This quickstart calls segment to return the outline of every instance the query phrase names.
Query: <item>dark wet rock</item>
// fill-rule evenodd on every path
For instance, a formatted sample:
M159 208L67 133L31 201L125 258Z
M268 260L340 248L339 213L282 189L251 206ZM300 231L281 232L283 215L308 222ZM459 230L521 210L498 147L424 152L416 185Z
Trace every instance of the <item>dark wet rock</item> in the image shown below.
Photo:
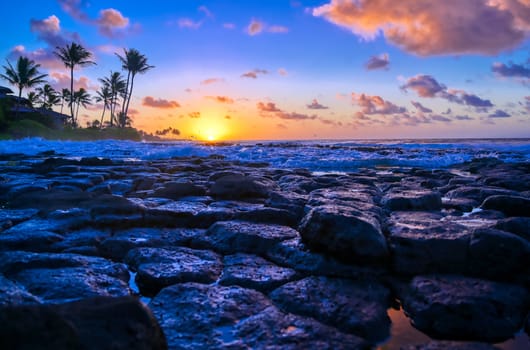
M112 193L111 187L107 184L99 184L97 185L87 189L86 191L95 195L111 195Z
M156 182L156 178L150 177L140 177L133 180L133 182L132 187L134 191L142 191L154 189L153 188Z
M126 256L125 260L132 270L137 271L135 280L140 290L143 295L152 296L156 295L162 288L175 284L188 282L209 283L215 282L220 276L222 269L221 257L217 254L211 251L203 250L196 250L188 248L176 248L171 250L159 248L137 248L130 251Z
M374 205L375 203L375 199L379 197L379 192L372 187L363 185L356 185L351 187L340 187L324 188L315 190L310 193L307 203L307 207L315 207L325 205L352 206L359 210L365 210L373 212L379 216L381 213L380 209Z
M275 208L264 207L254 209L237 212L234 213L233 218L234 220L251 221L251 222L268 223L287 226L296 227L298 224L299 219L298 216L287 210Z
M509 216L519 216L530 217L530 198L528 198L517 196L495 195L496 196L491 196L485 199L481 206L484 209L490 209L500 211Z
M154 197L159 197L173 199L178 199L182 197L191 196L202 196L206 194L206 189L191 182L166 182L162 187L155 190L153 194Z
M469 254L468 271L475 276L482 276L490 278L495 278L508 279L518 272L528 272L530 264L530 242L514 234L499 230L486 228L486 229L475 229L469 244Z
M39 212L35 209L24 209L16 210L0 209L0 231L7 229L21 222L28 220L33 217Z
M258 198L265 198L269 197L269 193L274 190L277 190L278 188L275 182L269 179L262 177L258 177L232 174L234 175L227 175L216 179L211 186L209 190L209 194L214 197L229 198L236 199L257 197Z
M172 247L176 246L187 245L195 236L204 234L204 230L178 228L174 229L152 228L134 228L130 229L117 231L113 236L107 238L100 244L99 249L102 255L111 259L122 260L131 249L141 247Z
M113 296L113 297L130 295L130 291L127 282L109 275L103 271L99 271L89 267L66 267L58 269L48 269L42 268L28 269L9 276L18 283L24 286L29 292L38 297L45 303L57 303L81 299L98 296Z
M299 228L303 241L309 248L329 254L341 260L351 262L362 262L381 263L385 261L388 256L388 250L385 239L381 231L380 222L376 216L366 211L358 211L350 207L325 205L312 208L302 221Z
M76 230L85 226L91 221L91 217L87 211L82 210L76 208L61 210L52 212L45 217L47 218L35 217L20 223L12 227L4 232L9 234L34 232L37 231L50 231L63 234Z
M443 197L442 200L442 207L446 209L454 209L458 210L462 212L471 212L474 208L478 207L480 203L477 201L472 199L464 198L451 198Z
M194 217L201 212L205 211L208 207L204 203L198 202L177 201L173 201L165 204L147 209L145 217L146 223L153 226L186 227L194 227L198 220Z
M436 341L434 340L427 343L414 345L405 345L399 348L402 350L500 350L500 348L494 346L486 343L468 342L444 341Z
M529 241L530 241L530 218L526 217L512 217L497 221L495 228L515 234Z
M271 306L271 302L262 294L256 291L235 286L228 287L216 285L209 285L194 283L185 283L175 285L165 288L150 302L149 306L162 328L166 337L169 348L174 349L220 348L224 346L240 344L240 340L232 335L231 328L239 322L266 309Z
M267 252L267 258L280 266L284 266L289 267L301 273L334 277L340 277L358 279L377 277L383 275L386 271L380 268L361 266L346 264L336 260L333 256L313 252L301 241L300 237L295 238L283 241L277 244Z
M57 305L29 305L4 307L0 308L0 321L3 325L0 331L0 348L25 350L36 349L127 349L147 349L160 350L167 349L167 345L161 329L149 309L135 298L106 298L100 297Z
M477 202L481 203L488 197L495 195L502 195L517 196L518 194L517 192L496 187L486 186L462 186L446 193L444 196L451 199L456 198L464 198L476 200Z
M528 293L523 287L508 284L458 276L443 275L435 276L418 276L411 281L408 292L401 298L404 309L415 327L433 337L457 340L457 339L492 342L499 342L509 338L520 329L529 310L530 300Z
M353 335L342 333L333 328L320 323L312 319L291 314L284 314L276 308L272 306L255 315L251 316L236 324L230 336L236 339L240 339L241 348L264 349L327 349L331 350L340 349L354 349L361 350L370 348L369 344L362 339Z
M50 251L54 243L59 242L63 240L63 236L49 231L18 231L10 233L5 232L0 235L0 251L5 250L24 250L36 252Z
M385 195L382 200L382 204L388 209L392 211L421 210L427 211L432 210L437 210L441 209L442 203L441 196L439 192L417 188L394 188Z
M78 206L82 202L86 201L92 198L92 194L85 192L79 192L65 191L58 189L52 189L43 191L25 193L15 198L9 202L9 206L16 209L25 208L33 208L48 212L58 209L67 209Z
M37 304L41 302L39 299L27 291L26 291L24 287L6 278L0 274L0 308L7 305Z
M121 196L113 195L102 195L89 201L83 202L81 206L89 209L92 216L117 215L141 214L145 211L145 207L128 199Z
M270 207L275 208L286 210L292 213L299 219L304 215L304 208L307 201L307 195L298 194L293 192L286 192L274 191L270 193L269 198L265 204Z
M298 232L290 227L270 224L263 224L240 221L227 221L216 223L209 228L203 236L196 236L192 241L192 246L199 248L211 249L218 252L225 254L246 253L264 256L276 243L292 238L298 237Z
M313 318L325 324L335 327L344 332L351 333L374 342L381 341L389 336L390 328L390 320L386 312L390 302L390 291L377 282L355 282L350 280L321 277L309 277L302 280L288 283L273 291L270 295L271 299L284 311Z
M452 272L461 272L466 270L468 259L468 248L471 237L470 230L463 226L452 222L442 221L443 215L427 212L393 212L389 221L389 244L391 252L393 269L400 274L412 275L435 271Z
M224 267L219 283L222 285L238 285L247 288L255 289L263 292L267 292L295 279L299 275L292 269L278 266L258 256L246 254L237 254L226 256L223 261Z

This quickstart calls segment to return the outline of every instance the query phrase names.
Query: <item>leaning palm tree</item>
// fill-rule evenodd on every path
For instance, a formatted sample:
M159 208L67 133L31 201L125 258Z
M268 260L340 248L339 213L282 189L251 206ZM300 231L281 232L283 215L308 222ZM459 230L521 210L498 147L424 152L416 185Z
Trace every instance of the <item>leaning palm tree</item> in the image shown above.
M0 76L11 84L17 87L19 91L18 96L20 102L23 89L26 88L30 88L41 83L45 82L44 78L48 74L40 74L38 69L40 65L35 63L34 61L24 56L20 56L17 61L16 67L13 67L9 61L7 61L8 66L3 66L5 73L0 75ZM17 104L15 115L18 116L18 102Z
M84 88L80 88L78 91L74 92L72 105L76 104L76 110L75 115L74 122L73 126L77 126L77 124L79 109L81 105L85 108L89 105L92 104L90 95Z
M110 104L112 96L110 87L106 84L103 84L100 89L95 93L97 94L94 98L96 102L104 103L103 104L103 109L101 117L101 122L100 120L99 125L100 129L103 125L104 116L107 108L110 108Z
M64 47L57 47L54 53L64 64L68 68L70 68L70 76L71 80L70 89L70 94L73 95L74 93L74 79L73 72L75 67L78 66L82 67L88 65L95 64L95 62L91 61L92 54L82 46L74 42L71 43L71 44ZM74 108L73 102L71 101L69 102L70 108L71 113L72 123L75 124Z
M137 73L142 74L155 67L148 64L146 56L142 54L136 49L124 49L124 56L116 54L120 60L122 64L122 69L126 70L127 74L126 91L123 99L122 112L127 115L134 85L134 79Z
M116 109L118 105L118 97L126 93L126 83L124 79L120 73L111 71L109 77L103 78L98 79L103 85L107 85L110 90L111 97L110 100L110 115L111 113L110 122L110 127L114 126L114 122L116 119Z
M54 105L58 105L59 104L61 99L60 97L52 86L48 84L45 84L44 86L36 89L39 95L41 102L41 107L46 109L50 109L51 110Z

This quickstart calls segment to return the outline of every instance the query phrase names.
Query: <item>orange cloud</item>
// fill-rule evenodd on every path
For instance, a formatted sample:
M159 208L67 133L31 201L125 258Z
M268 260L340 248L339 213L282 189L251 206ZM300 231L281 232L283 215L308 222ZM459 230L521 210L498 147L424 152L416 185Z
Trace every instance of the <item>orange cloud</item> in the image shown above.
M171 100L160 99L156 99L150 96L145 96L142 101L142 105L150 107L157 108L168 109L181 107L179 103L177 101Z
M375 96L367 95L363 93L359 94L353 93L351 95L353 103L357 105L361 108L362 113L369 115L375 114L379 114L384 115L405 113L407 111L405 107L400 107L390 102L385 100L379 96Z
M260 20L252 19L246 29L246 33L251 36L254 36L260 34L265 31L269 33L273 33L278 34L287 33L290 31L287 27L279 25L272 25L270 26Z
M205 96L206 99L214 100L215 101L221 103L233 104L234 102L235 101L231 98L226 96Z
M129 19L123 16L120 11L112 8L107 9L99 11L99 17L96 21L100 33L103 35L111 38L117 35L117 31L128 27L129 23Z
M253 36L261 33L263 31L264 23L255 19L252 19L250 23L247 27L246 31L249 35Z
M222 78L209 78L200 82L201 85L208 85L216 83L220 83L226 81Z
M492 55L515 47L523 42L530 32L530 2L526 0L402 0L398 3L394 0L331 0L329 3L313 9L313 16L322 17L335 24L350 30L355 34L370 41L382 33L388 41L409 52L424 56L450 54L464 54L475 53Z

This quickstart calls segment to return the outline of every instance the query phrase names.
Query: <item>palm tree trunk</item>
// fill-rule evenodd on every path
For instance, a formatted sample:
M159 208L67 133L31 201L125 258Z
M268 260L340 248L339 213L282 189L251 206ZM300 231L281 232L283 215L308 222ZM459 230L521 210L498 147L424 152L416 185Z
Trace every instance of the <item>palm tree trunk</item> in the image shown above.
M77 127L77 122L80 105L80 102L77 103L75 118L75 124Z
M73 75L74 67L72 64L71 69L71 87L70 94L71 92L70 102L70 106L72 122L74 127L75 127L74 108L73 102L74 90L74 84Z
M126 107L125 110L125 115L129 114L128 113L129 105L132 94L134 83L134 79L135 75L133 74L132 73L131 80L130 92L129 94Z
M104 117L106 109L106 105L104 101L104 106L103 111L101 117L100 125L100 129L102 128Z
M21 99L22 91L23 88L20 85L19 89L18 100L16 104L15 111L15 120L19 119L18 118L19 108Z
M131 72L129 71L128 70L127 80L125 90L125 94L123 100L122 109L122 113L126 113L126 101L128 101L128 96L130 96L129 91L129 84ZM128 108L128 103L127 106Z

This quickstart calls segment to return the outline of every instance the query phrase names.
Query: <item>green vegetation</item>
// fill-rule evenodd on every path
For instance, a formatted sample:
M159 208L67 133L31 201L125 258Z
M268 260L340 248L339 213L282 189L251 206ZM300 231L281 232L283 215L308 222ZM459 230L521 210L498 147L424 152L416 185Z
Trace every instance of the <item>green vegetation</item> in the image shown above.
M82 88L74 91L74 68L97 64L91 60L93 54L80 45L74 42L63 47L57 47L54 54L70 72L70 89L63 88L59 93L44 78L48 75L39 73L40 65L26 57L20 56L15 66L8 61L7 66L3 66L4 72L0 76L18 89L18 98L3 93L0 99L0 139L32 137L67 140L86 140L115 139L126 140L159 139L155 136L146 134L131 127L132 120L128 115L129 105L134 85L134 80L137 74L142 74L155 67L148 64L146 56L135 49L124 49L124 57L117 54L123 70L127 72L127 79L119 72L111 72L109 77L98 79L102 85L94 97ZM101 118L87 123L87 128L80 128L78 122L79 109L92 104L92 99L102 104ZM27 98L22 98L22 92L25 88L34 90L27 92ZM69 108L69 117L62 112L66 103ZM109 121L104 121L106 110L110 112ZM60 113L53 110L53 106L60 106Z

